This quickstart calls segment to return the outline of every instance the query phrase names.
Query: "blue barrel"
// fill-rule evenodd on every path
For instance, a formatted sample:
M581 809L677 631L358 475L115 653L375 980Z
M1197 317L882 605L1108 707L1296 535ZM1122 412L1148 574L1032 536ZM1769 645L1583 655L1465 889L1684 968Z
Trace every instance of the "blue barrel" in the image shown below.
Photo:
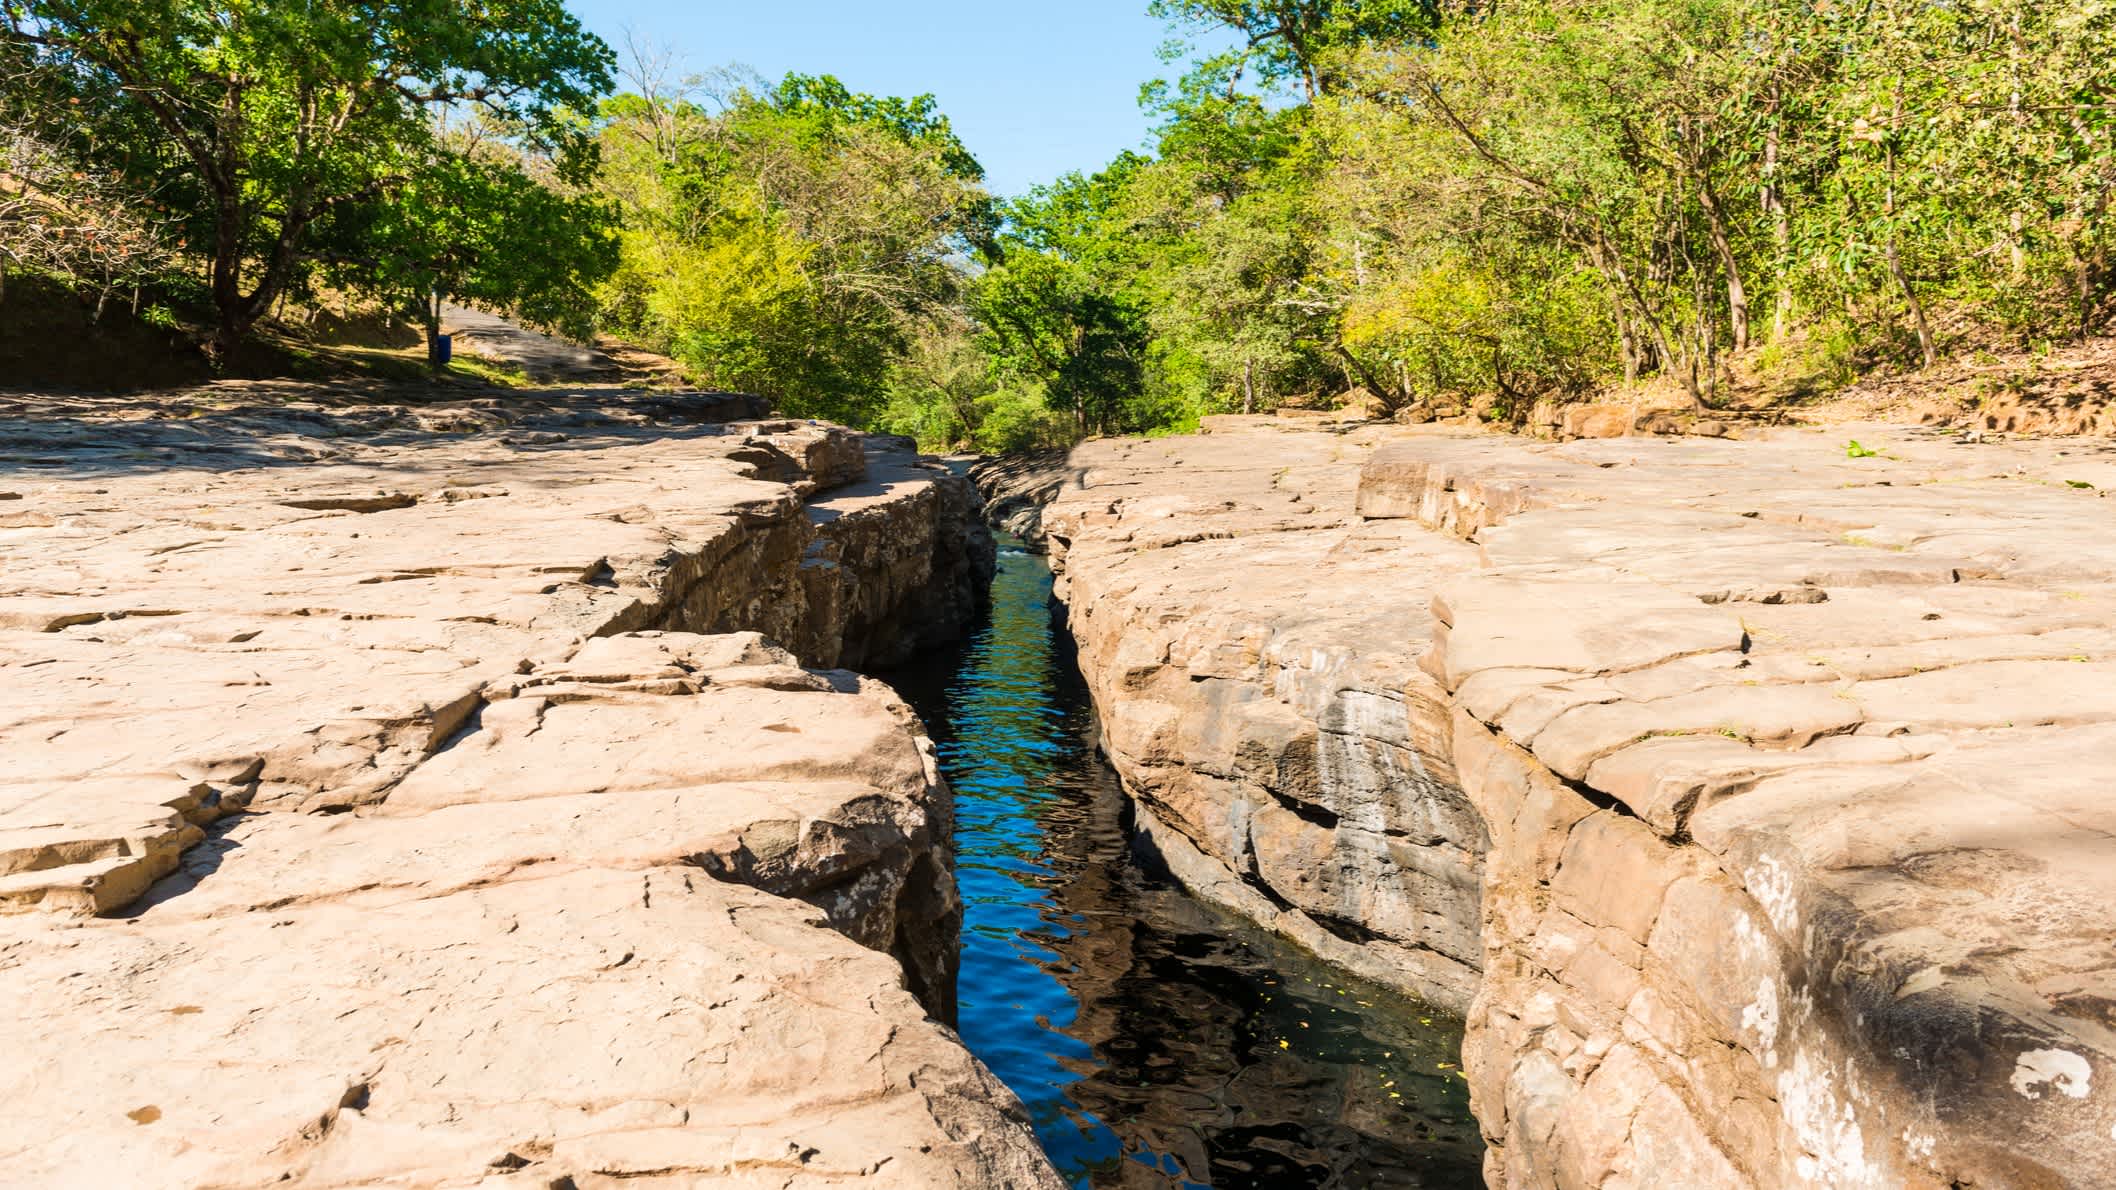
M432 338L429 345L429 362L436 368L448 366L452 358L452 335L436 333Z

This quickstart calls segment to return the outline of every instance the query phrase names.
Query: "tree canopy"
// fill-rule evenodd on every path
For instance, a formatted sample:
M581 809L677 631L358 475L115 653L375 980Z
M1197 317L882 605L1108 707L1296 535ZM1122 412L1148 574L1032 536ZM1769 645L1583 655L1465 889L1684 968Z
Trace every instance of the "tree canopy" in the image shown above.
M2111 310L2106 214L2116 174L2108 96L2116 86L2116 7L1986 0L1967 5L1794 3L1790 0L1532 0L1495 6L1459 0L1153 0L1179 34L1218 30L1233 49L1188 57L1186 74L1142 91L1158 123L1153 153L1126 155L1101 174L1070 176L1008 207L996 254L971 294L996 382L1030 380L1072 433L1178 428L1203 413L1359 395L1386 411L1471 409L1499 419L1629 384L1663 384L1709 406L1735 367L1836 384L1866 368L1928 366L1947 350L2035 344L2103 331Z
M603 188L623 213L621 264L602 294L608 325L676 356L706 383L760 392L791 412L873 425L898 367L960 317L966 260L994 233L993 208L980 186L982 171L928 96L906 100L853 93L834 77L791 75L774 86L752 81L714 97L694 87L674 94L625 94L605 104L599 124Z
M403 210L408 192L442 190L461 166L437 132L443 111L475 110L550 156L563 176L580 181L592 164L578 114L611 87L612 53L553 0L0 0L0 20L11 54L34 63L112 127L125 146L122 164L142 186L172 185L197 241L210 246L209 288L220 321L211 345L221 355L233 350L283 291L303 281L316 261L317 228L361 205L387 204ZM490 197L520 196L488 188Z
M1002 202L933 98L864 95L828 73L684 83L644 67L613 97L613 55L555 0L0 0L0 268L53 272L98 295L154 274L198 270L218 312L214 349L229 352L279 296L325 284L433 317L439 298L478 301L578 335L609 329L675 355L701 383L759 391L787 410L996 449L1191 426L1205 413L1357 400L1385 413L1522 417L1534 405L1653 385L1706 408L1737 375L1778 374L1823 387L1874 368L1924 368L1952 352L2041 345L2105 332L2111 312L2108 208L2115 181L2116 3L1779 0L1141 0L1170 24L1172 77L1142 86L1151 143Z

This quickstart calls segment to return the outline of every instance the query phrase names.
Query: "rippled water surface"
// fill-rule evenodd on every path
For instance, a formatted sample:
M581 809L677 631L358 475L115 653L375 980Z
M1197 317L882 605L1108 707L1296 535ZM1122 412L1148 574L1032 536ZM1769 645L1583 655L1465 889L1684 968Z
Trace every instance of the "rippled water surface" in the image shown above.
M1059 1170L1082 1187L1480 1187L1481 1147L1457 1069L1462 1023L1414 1002L1350 981L1289 945L1191 899L1127 843L1125 804L1115 777L1093 752L1088 696L1050 623L1050 573L1043 560L1003 541L991 621L962 650L889 677L926 718L957 799L958 876L966 908L960 989L961 1031L970 1048L1024 1099Z

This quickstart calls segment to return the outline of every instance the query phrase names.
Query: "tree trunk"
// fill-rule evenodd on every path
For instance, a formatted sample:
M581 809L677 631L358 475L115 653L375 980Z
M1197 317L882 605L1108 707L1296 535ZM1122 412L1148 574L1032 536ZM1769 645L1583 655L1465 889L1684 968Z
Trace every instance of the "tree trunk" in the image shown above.
M1526 411L1523 397L1508 384L1505 371L1502 345L1496 340L1491 344L1492 360L1491 365L1497 394L1504 403L1502 416L1510 420L1525 418Z
M1889 272L1907 303L1918 339L1925 368L1930 368L1938 362L1935 342L1923 306L1902 266L1896 240L1892 232L1883 255Z
M1596 267L1612 280L1617 295L1616 302L1619 311L1624 310L1628 301L1631 313L1623 315L1638 353L1637 374L1679 366L1680 358L1672 348L1667 328L1655 313L1607 237L1598 232L1594 252ZM1642 335L1638 327L1642 321L1646 332Z
M1612 268L1604 249L1598 242L1590 242L1586 246L1591 264L1604 282L1618 334L1626 384L1636 384L1643 370L1643 352L1637 328L1630 316L1620 270Z
M438 290L431 290L422 302L422 311L428 354L428 367L437 372L442 369L439 341L440 337L440 310L441 300Z
M1692 343L1695 325L1691 327L1678 326L1669 328L1656 318L1648 321L1653 331L1661 359L1661 370L1665 374L1671 371L1680 380L1693 408L1701 412L1705 407L1700 386L1698 363L1702 352L1701 343Z
M1679 372L1684 364L1684 357L1677 349L1668 329L1660 319L1648 314L1641 314L1649 334L1644 343L1645 353L1653 368L1664 373L1672 369ZM1687 388L1694 400L1696 394L1693 376L1686 381Z
M1254 414L1256 410L1256 399L1253 376L1253 361L1245 357L1243 376L1244 401L1243 414Z
M2075 342L2084 344L2091 332L2097 301L2097 279L2106 271L2106 249L2096 248L2090 256L2082 256L2078 264L2076 284L2078 301L2078 318L2074 336Z
M2107 270L2106 248L2097 244L2090 253L2082 247L2077 253L2075 285L2078 305L2075 341L2083 343L2091 332L2094 313L2098 303L2098 287ZM2079 220L2083 235L2105 217L2110 193L2109 182L2104 180L2091 208L2081 208Z
M1704 406L1699 387L1694 354L1677 350L1676 340L1670 337L1667 329L1657 319L1649 321L1663 372L1673 370L1679 377L1694 407L1701 410Z
M1775 256L1776 284L1770 341L1780 342L1789 331L1792 310L1791 263L1791 223L1779 180L1779 130L1774 122L1766 131L1763 162L1763 205L1772 222L1772 238Z
M2018 11L2010 17L2008 33L2009 82L2009 115L2018 135L2026 136L2026 122L2023 111L2022 60L2023 45ZM2025 247L2025 212L2017 206L2010 214L2008 232L2011 281L2018 286L2027 280L2027 257Z
M215 332L207 346L207 352L216 367L225 367L232 358L235 351L247 336L252 322L244 313L241 302L237 302L233 307L221 306L219 312L219 318Z
M1700 332L1704 346L1704 366L1706 381L1706 389L1703 402L1708 405L1716 405L1719 396L1718 385L1718 361L1716 336L1709 326L1701 325ZM1701 311L1700 322L1705 322Z
M242 85L231 76L222 94L217 124L218 158L201 172L214 197L215 235L211 282L212 296L220 319L209 350L216 367L225 366L249 330L256 315L241 291L241 267L248 230L242 203L240 135L243 120ZM202 167L210 164L201 158Z
M1393 394L1388 386L1384 383L1340 341L1335 346L1350 375L1356 373L1359 383L1368 389L1383 406L1383 412L1392 415L1409 402L1409 387L1407 381L1403 384L1399 395Z
M207 351L219 363L225 363L281 293L294 265L293 243L308 219L306 215L289 215L278 245L266 259L255 288L246 295L241 290L242 220L236 204L224 202L216 223L227 230L217 230L212 282L213 298L219 313L219 324Z
M211 292L218 316L217 328L207 350L217 365L225 365L249 330L250 322L240 284L240 269L242 250L242 222L239 197L231 193L219 195L216 200L214 256L211 268Z
M1896 213L1895 194L1896 151L1892 145L1886 150L1887 184L1884 194L1884 212L1889 219L1888 236L1884 254L1886 266L1908 305L1919 342L1925 368L1934 367L1937 362L1936 348L1925 312L1901 263L1894 217ZM1892 126L1900 127L1902 120L1902 89L1899 81L1894 92Z
M1732 345L1737 353L1746 349L1750 338L1750 311L1745 287L1720 204L1708 176L1700 169L1698 175L1698 191L1701 204L1707 216L1707 224L1713 246L1725 271Z

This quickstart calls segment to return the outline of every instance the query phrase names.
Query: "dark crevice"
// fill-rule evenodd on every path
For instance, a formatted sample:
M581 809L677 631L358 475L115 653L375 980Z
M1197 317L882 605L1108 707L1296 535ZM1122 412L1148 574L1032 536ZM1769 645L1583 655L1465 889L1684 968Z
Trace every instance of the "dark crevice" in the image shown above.
M958 1025L958 992L957 985L962 909L951 894L952 874L936 863L930 852L918 855L897 898L892 953L903 970L906 988L935 1018L952 1027ZM948 941L936 956L929 945L922 952L917 942L939 934Z
M1249 868L1240 874L1244 884L1261 895L1281 913L1300 913L1299 908L1273 889L1257 870L1252 856Z
M1355 921L1333 915L1308 911L1306 916L1320 928L1344 942L1362 946L1377 943L1389 943L1393 940Z
M1282 807L1310 825L1329 831L1336 831L1341 821L1341 815L1323 806L1290 796L1276 787L1266 786L1275 801Z
M1021 1097L1062 1177L1093 1190L1211 1185L1230 1190L1418 1185L1432 1189L1481 1186L1482 1146L1461 1081L1427 1077L1460 1062L1460 1027L1450 1016L1354 978L1252 922L1190 896L1176 877L1199 864L1179 812L1158 805L1151 789L1129 789L1102 757L1095 708L1046 565L1007 541L990 619L966 648L926 656L917 671L885 675L925 721L955 798L956 871L964 907L960 1030L967 1045ZM1281 913L1308 919L1352 946L1380 940L1351 921L1312 919L1265 881L1253 855L1236 878ZM1272 797L1311 829L1340 830L1336 811L1274 791ZM1403 1091L1377 1102L1372 1088L1381 1082Z
M1608 811L1627 818L1643 821L1635 811L1614 796L1595 788L1583 781L1568 778L1543 766L1556 781L1598 809Z

